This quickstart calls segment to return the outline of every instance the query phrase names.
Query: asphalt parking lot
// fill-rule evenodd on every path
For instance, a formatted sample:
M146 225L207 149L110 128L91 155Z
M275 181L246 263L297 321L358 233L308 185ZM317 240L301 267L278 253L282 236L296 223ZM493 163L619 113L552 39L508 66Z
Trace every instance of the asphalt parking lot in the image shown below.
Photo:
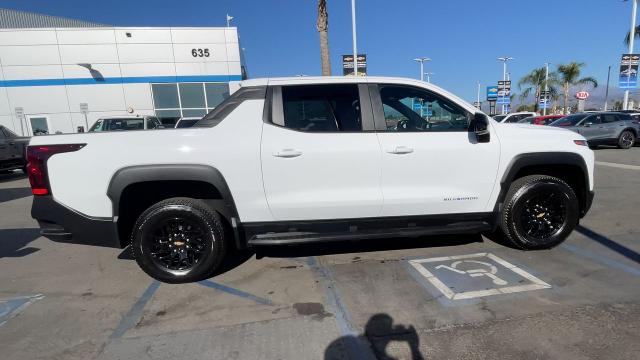
M373 358L424 359L637 359L640 352L640 228L638 190L640 186L640 147L629 150L605 149L596 150L596 197L590 213L565 243L552 250L525 252L506 247L480 236L460 236L378 240L365 242L282 248L237 255L226 272L201 283L178 285L160 284L141 272L127 251L53 242L39 236L36 223L29 216L31 197L27 179L20 174L0 175L0 346L2 359L369 359Z

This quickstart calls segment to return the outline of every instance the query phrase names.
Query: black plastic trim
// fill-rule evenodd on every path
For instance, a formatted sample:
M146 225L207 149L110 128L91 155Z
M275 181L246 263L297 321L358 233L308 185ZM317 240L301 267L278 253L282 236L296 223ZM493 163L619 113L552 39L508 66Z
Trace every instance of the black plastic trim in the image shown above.
M501 187L500 191L494 212L498 214L501 209L507 192L517 173L524 168L529 166L544 165L567 165L576 166L580 168L583 174L584 180L584 190L582 194L575 194L583 200L583 204L588 204L590 189L589 173L585 161L579 154L568 152L537 152L535 153L526 153L515 156L507 167L500 182ZM581 217L585 216L590 207L590 203L589 206L582 206L580 211Z
M230 191L226 181L220 171L210 166L204 165L166 164L161 165L146 165L126 167L117 171L112 178L109 184L107 192L107 196L111 199L113 207L113 216L117 217L119 213L119 207L120 197L124 189L129 185L142 182L161 181L177 181L184 180L205 182L214 186L219 192L226 208L222 211L234 217L239 218L238 213Z
M99 218L91 217L75 211L55 201L51 195L45 196L34 196L31 211L31 216L39 222L42 235L54 241L108 247L120 248L120 243L118 238L117 225L109 218Z

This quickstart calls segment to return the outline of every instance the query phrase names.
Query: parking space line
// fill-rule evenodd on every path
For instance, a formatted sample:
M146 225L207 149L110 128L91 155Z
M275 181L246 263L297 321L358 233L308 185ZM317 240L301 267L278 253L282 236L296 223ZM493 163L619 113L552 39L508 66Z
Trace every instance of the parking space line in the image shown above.
M594 161L596 165L606 166L610 167L623 169L630 170L640 170L640 166L635 165L631 165L615 163L598 161Z
M307 258L307 264L315 275L321 282L324 287L328 310L333 313L339 328L342 337L351 359L361 360L366 359L374 359L375 357L371 352L370 348L365 344L361 344L359 340L358 333L355 329L350 315L345 305L342 301L338 293L336 285L328 269L317 262L316 258L311 256Z
M197 283L206 287L215 289L226 293L246 299L251 300L257 303L264 305L273 305L272 301L237 289L221 284L208 280L204 280Z
M159 282L154 280L148 287L141 296L131 308L127 314L123 317L118 325L110 337L112 339L116 339L121 337L129 330L134 327L142 314L142 312L147 303L155 293L160 285Z
M573 245L564 243L559 246L568 251L573 253L590 259L605 266L615 269L623 271L636 276L640 276L640 269L620 263L619 261L609 258L605 256L594 253Z

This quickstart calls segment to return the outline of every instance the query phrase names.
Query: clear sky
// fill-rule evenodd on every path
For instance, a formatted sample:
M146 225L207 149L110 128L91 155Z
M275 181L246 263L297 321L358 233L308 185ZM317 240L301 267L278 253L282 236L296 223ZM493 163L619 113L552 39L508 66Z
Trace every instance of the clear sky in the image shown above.
M368 71L370 75L419 77L419 66L411 60L419 55L433 58L424 71L434 72L433 82L470 101L475 100L476 82L480 81L483 87L495 84L502 76L502 66L495 57L506 55L516 58L508 65L514 81L534 67L550 62L554 66L561 62L578 61L587 63L584 75L595 76L604 86L608 65L612 65L612 85L617 86L616 69L621 53L626 52L623 39L630 26L631 3L620 0L456 0L429 1L425 0L357 0L358 50L368 55ZM224 26L226 13L235 17L232 23L238 27L245 52L250 77L287 76L299 74L320 75L319 39L315 26L317 0L101 0L0 0L1 7L88 20L118 26ZM350 0L328 0L330 48L333 72L341 75L341 55L352 53Z

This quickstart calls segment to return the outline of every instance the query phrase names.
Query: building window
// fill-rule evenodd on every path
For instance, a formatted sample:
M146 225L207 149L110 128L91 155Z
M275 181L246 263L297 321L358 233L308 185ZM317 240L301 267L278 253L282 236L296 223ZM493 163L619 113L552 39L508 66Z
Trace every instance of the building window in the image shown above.
M184 83L164 84L151 84L152 93L153 93L154 108L156 115L164 125L174 125L177 120L182 117L203 117L229 96L229 87L227 83Z

